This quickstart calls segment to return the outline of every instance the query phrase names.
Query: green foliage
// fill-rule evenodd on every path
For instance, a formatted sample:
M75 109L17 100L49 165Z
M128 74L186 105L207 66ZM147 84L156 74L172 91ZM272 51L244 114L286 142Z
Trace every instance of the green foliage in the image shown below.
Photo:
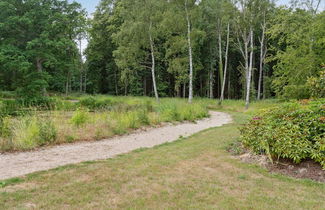
M13 100L2 100L4 101L0 101L0 118L2 115L2 117L11 115L12 116L16 116L22 113L24 113L24 109L23 111L22 107L17 101Z
M241 140L244 145L250 148L257 153L262 153L267 155L271 158L286 158L298 163L306 159L312 159L317 162L319 162L325 169L325 105L325 100L311 101L306 100L299 102L293 102L284 104L275 108L265 110L255 117L241 129Z
M0 91L0 98L12 99L16 97L16 93L13 91Z
M163 121L169 121L167 122L174 121L193 121L196 119L200 119L208 116L208 111L205 104L196 103L190 104L189 104L184 101L170 100L168 101L162 102L157 108L158 113L160 114Z
M16 119L6 118L2 121L1 125L0 140L0 148L3 150L26 150L35 148L39 146L46 145L51 143L56 140L57 135L57 131L53 122L47 119L41 119L37 117L33 116L28 116L19 118Z
M310 89L311 93L311 96L315 98L325 98L325 70L324 70L320 72L320 76L318 77L312 77L308 79L308 85Z
M71 119L70 120L70 121L74 126L79 127L85 124L89 121L89 117L88 110L82 109L83 108L78 108L74 113Z
M53 122L49 120L44 120L39 123L39 129L40 131L39 136L39 140L38 144L40 145L44 145L49 144L55 141L55 140L57 136L57 130Z
M8 0L1 0L0 7L1 12L0 17L1 21L0 28L0 86L6 90L18 90L19 95L25 103L32 104L43 104L45 100L41 97L45 94L45 88L56 88L57 90L64 91L66 84L66 79L71 80L73 74L79 71L80 62L77 47L74 40L82 36L85 28L86 16L85 12L81 9L81 5L75 2L70 3L66 0L41 1L37 0L16 1Z
M106 109L110 108L112 105L112 101L108 98L99 98L91 97L87 97L85 98L81 98L78 104L82 107L83 107L87 108L91 110Z
M150 125L150 120L148 116L148 111L145 109L140 109L137 113L137 117L139 121L142 125Z
M324 49L325 23L325 12L315 15L309 11L299 9L295 10L279 9L273 19L268 33L271 39L271 43L274 43L273 49L276 54L269 56L269 61L276 62L273 68L274 72L272 84L274 90L278 96L286 99L290 98L295 99L308 98L312 95L308 87L307 81L309 77L318 75L321 69L321 65L324 61L325 57Z

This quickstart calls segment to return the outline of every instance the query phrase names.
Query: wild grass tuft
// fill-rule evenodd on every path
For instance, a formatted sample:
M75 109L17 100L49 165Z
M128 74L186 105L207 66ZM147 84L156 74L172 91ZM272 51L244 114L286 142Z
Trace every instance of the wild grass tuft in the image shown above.
M74 126L79 127L83 125L89 121L89 114L87 110L80 108L76 110L70 121Z

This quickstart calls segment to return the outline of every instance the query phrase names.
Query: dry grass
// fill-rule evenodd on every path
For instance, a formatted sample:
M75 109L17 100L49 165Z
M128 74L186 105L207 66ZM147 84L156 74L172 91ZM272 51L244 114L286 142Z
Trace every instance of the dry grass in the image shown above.
M231 157L225 150L228 144L238 137L237 127L247 116L236 112L235 116L236 123L202 132L191 137L150 149L140 150L105 161L89 162L76 165L63 167L45 172L36 173L19 180L17 184L13 184L3 188L0 193L0 209L23 209L27 208L44 209L161 209L323 209L325 205L325 185L306 180L298 180L278 175L271 174L257 166L245 164Z

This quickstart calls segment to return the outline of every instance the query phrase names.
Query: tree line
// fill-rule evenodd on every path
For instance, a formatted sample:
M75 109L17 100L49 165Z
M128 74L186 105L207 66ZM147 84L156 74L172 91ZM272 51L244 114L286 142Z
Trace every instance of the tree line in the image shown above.
M47 90L68 93L73 91L119 95L141 95L158 97L187 97L190 103L194 96L217 98L220 103L226 98L233 99L245 99L247 107L250 100L273 97L292 98L307 98L312 95L311 84L319 78L324 67L325 57L325 13L321 6L321 1L303 0L295 1L288 7L280 7L270 0L102 0L91 18L87 20L85 12L79 4L56 0L47 1L37 0L5 0L0 3L0 84L2 90L14 90L30 94L43 93ZM79 41L87 37L88 46L85 52L85 62L82 58L82 52L78 50Z

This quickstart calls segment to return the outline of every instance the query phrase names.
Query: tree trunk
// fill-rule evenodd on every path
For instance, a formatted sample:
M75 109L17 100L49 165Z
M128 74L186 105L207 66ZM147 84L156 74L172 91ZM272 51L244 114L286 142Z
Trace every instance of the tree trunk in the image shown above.
M36 58L36 60L37 72L41 73L42 71L43 73L42 62L40 58Z
M213 74L214 70L212 65L212 61L211 64L209 74L209 98L212 99L214 98L213 91Z
M143 95L146 96L147 96L147 82L146 77L144 77L143 82Z
M80 84L79 91L82 92L83 92L83 68L82 53L82 46L81 39L79 39L79 45L80 61Z
M203 86L203 82L202 75L200 75L200 95L202 98L205 94L204 93Z
M183 98L186 98L186 83L184 83L183 86Z
M267 99L266 98L266 82L265 84L266 77L267 75L265 71L263 71L263 83L264 81L263 90L263 100Z
M250 99L250 95L251 79L252 75L253 61L253 51L254 47L253 38L253 30L254 29L250 28L250 55L249 66L247 74L246 83L246 97L245 108L248 109L249 107Z
M153 22L150 22L149 31L150 48L151 50L152 66L151 70L152 74L153 87L155 96L157 102L159 102L159 98L156 84L155 73L155 63L154 48L154 44L151 33L152 23Z
M87 91L87 70L85 70L84 73L84 93L88 92Z
M117 70L116 68L114 73L115 81L115 94L118 95L118 81L117 74Z
M37 71L38 73L42 73L43 71L42 62L43 62L41 58L36 58L36 63ZM46 94L46 90L45 86L42 90L42 95L45 96Z
M265 55L266 49L264 52L264 48L265 32L265 19L264 17L264 22L262 26L262 36L260 42L260 59L259 74L258 87L258 91L257 100L260 100L261 98L262 85L263 71L263 65L265 57Z
M229 71L228 78L228 99L231 99L231 93L230 95L231 87L231 73L230 75L231 71Z
M128 83L126 81L124 91L124 95L127 96L128 88Z
M221 90L220 92L220 96L222 96L222 91L224 75L223 71L223 67L222 50L222 46L221 29L221 22L219 19L218 24L218 41L219 57L219 77ZM221 104L221 101L219 101L219 104Z
M190 68L189 77L189 97L188 99L189 103L192 103L193 97L193 66L192 55L191 38L191 29L190 20L188 12L187 4L187 0L185 2L186 19L187 21L187 35L188 41L189 59L189 64Z
M221 106L221 104L224 99L225 86L227 73L228 59L229 43L230 26L230 25L228 22L227 29L227 36L225 58L224 74L222 85L221 94L219 103Z
M65 90L66 97L68 95L69 91L69 76L66 81Z

